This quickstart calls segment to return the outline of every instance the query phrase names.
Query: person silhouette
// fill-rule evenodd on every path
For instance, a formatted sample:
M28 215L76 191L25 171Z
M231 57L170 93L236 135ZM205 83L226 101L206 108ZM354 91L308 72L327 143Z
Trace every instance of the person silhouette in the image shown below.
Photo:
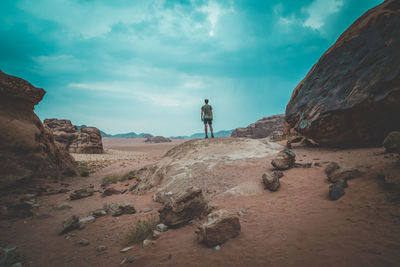
M208 133L207 124L209 125L211 134L211 137L214 138L212 125L213 117L212 106L210 105L208 105L209 100L207 99L205 99L205 105L202 106L201 111L201 119L204 123L205 127L205 138L208 138Z

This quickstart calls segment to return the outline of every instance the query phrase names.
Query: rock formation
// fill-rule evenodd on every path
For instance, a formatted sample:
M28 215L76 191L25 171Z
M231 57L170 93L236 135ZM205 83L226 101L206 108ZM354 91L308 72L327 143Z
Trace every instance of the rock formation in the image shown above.
M147 138L144 142L151 143L161 143L170 142L172 141L168 138L166 138L162 136L157 136L153 137L151 136Z
M20 78L8 75L0 71L0 189L30 181L35 178L57 177L61 175L75 175L75 170L74 161L66 151L58 148L54 142L54 138L50 130L43 126L40 120L34 113L34 106L40 102L46 92L43 89L35 87L28 82Z
M400 75L400 2L395 0L388 0L365 13L342 34L333 46L329 48L295 89L286 109L285 133L295 134L296 132L312 139L321 145L340 147L380 144L391 130L400 130Z
M57 146L58 146L67 150L71 153L92 154L99 154L103 153L102 137L100 132L97 128L93 127L81 127L79 131L77 126L73 125L70 120L60 120L54 118L50 119L45 119L44 124L51 129L55 138Z
M258 138L262 138L271 137L276 139L283 135L283 130L285 118L285 114L279 114L281 115L276 115L268 117L265 117L259 120L255 123L251 124L245 128L237 128L232 132L231 137L237 137Z
M400 153L400 131L393 131L386 137L383 143L384 148L385 146L386 152L392 153Z

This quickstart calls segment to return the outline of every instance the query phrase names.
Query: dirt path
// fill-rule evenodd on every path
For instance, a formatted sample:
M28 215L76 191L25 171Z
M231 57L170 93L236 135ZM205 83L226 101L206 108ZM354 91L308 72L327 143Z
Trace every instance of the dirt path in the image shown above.
M152 193L141 196L129 194L117 195L101 198L99 192L91 197L74 201L67 200L68 194L58 194L50 196L40 196L35 201L41 205L36 211L37 215L50 214L48 218L34 217L23 219L0 221L0 245L17 246L26 259L28 266L118 266L124 257L132 257L136 260L127 266L344 266L398 266L400 243L400 205L398 201L389 201L396 194L389 191L378 177L378 171L396 158L385 158L382 148L372 148L341 150L296 147L292 150L297 154L297 163L318 163L322 165L309 168L295 168L284 172L285 176L281 180L281 189L276 192L265 191L258 195L250 196L228 195L212 198L210 204L215 207L228 209L234 212L243 211L247 214L240 217L242 230L240 235L221 246L220 250L205 247L196 242L195 227L190 225L163 233L155 244L144 248L140 245L135 245L126 255L120 252L127 233L138 219L156 215L159 204L152 201ZM138 168L159 160L165 152L176 144L161 144L149 145L128 143L125 147L123 140L104 142L107 149L129 151L142 154L141 158L120 160L88 177L65 180L71 190L93 184L95 189L100 189L99 184L105 175L116 173L121 174L133 168ZM137 210L153 209L149 212L115 217L108 215L86 225L85 229L73 231L77 236L66 239L68 235L58 236L57 230L62 220L73 214L83 217L103 205L118 202L128 202L134 205ZM360 165L368 168L367 176L350 180L344 196L337 201L329 201L327 195L329 185L324 174L325 162L335 161L344 166L355 166ZM263 171L271 167L268 162L262 163L262 158L258 164L266 164L245 172L248 179L260 179ZM60 211L51 211L52 206L63 202L70 204L72 209ZM89 245L85 247L76 247L74 243L82 238L89 240ZM118 189L129 188L134 181L129 181L112 186ZM96 246L105 245L108 249L102 254L96 253ZM48 185L56 188L62 188L58 182Z

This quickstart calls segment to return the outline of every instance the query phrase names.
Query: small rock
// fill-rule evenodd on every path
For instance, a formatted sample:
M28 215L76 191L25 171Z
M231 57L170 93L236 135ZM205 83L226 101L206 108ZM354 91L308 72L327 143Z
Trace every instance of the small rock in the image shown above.
M133 185L129 188L128 192L129 191L132 191L137 187L138 183L137 183Z
M124 214L132 214L136 213L136 211L134 207L131 204L127 203L121 203L117 204L111 205L110 209L111 215L115 217L120 216Z
M164 224L159 224L156 226L156 230L159 232L166 232L168 230L168 226L167 226Z
M94 191L91 189L89 190L85 188L77 190L74 190L70 195L70 200L77 200L83 198L89 197L93 195Z
M125 253L132 249L134 247L132 246L130 247L126 247L119 251L122 253Z
M328 166L325 168L325 172L328 176L329 175L335 171L336 170L340 168L339 164L336 162L330 162Z
M95 217L91 216L87 216L87 217L82 218L78 221L81 223L87 223L95 221Z
M95 217L96 218L106 215L107 215L107 212L103 209L98 209L96 210L92 212L91 211L91 215Z
M151 212L153 210L151 208L147 208L145 209L141 212L146 213Z
M222 246L218 245L215 247L215 251L216 249L217 251L221 249L221 247Z
M298 168L310 168L312 167L312 163L295 163L293 167Z
M75 246L79 246L84 247L82 246L87 246L89 245L89 241L86 239L82 239L78 241L75 243Z
M283 170L289 169L290 168L294 165L296 156L291 150L287 149L280 151L276 157L271 161L271 164L278 169Z
M267 172L269 173L264 173L262 176L262 181L265 187L265 189L269 189L271 191L277 191L280 186L280 184L278 176L273 173Z
M22 258L19 253L17 247L8 248L4 248L0 247L0 266L13 266L16 264L20 263L21 260L22 262Z
M316 162L315 161L314 166L320 166L322 165L318 162Z
M38 204L33 204L32 207L34 208L38 208L42 205Z
M143 241L143 247L146 247L151 244L151 241L146 239Z
M159 231L155 230L153 230L152 235L152 239L154 240L158 239L161 235L161 233Z
M334 183L342 179L347 180L358 177L362 176L364 173L360 170L356 168L339 168L332 172L328 175L328 181L332 183Z
M107 248L106 247L101 245L102 246L98 246L96 249L96 251L100 253L105 251Z
M60 235L76 229L79 229L80 225L79 221L79 217L75 215L72 215L62 222L59 232Z
M388 134L383 143L384 148L385 146L386 152L393 152L400 153L400 131L393 131Z
M345 194L344 189L344 188L348 187L346 180L342 179L329 186L329 196L331 200L337 200L343 196Z
M118 190L114 188L108 188L106 189L105 189L103 193L102 192L101 197L111 196L112 195L120 194L122 193Z
M248 214L244 211L240 210L238 213L238 216L244 216Z

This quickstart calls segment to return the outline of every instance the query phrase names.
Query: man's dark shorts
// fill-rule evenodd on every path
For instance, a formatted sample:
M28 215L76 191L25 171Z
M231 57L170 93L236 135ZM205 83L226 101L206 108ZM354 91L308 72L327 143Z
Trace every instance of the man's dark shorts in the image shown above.
M207 124L212 125L212 119L204 119L204 124L206 125Z

